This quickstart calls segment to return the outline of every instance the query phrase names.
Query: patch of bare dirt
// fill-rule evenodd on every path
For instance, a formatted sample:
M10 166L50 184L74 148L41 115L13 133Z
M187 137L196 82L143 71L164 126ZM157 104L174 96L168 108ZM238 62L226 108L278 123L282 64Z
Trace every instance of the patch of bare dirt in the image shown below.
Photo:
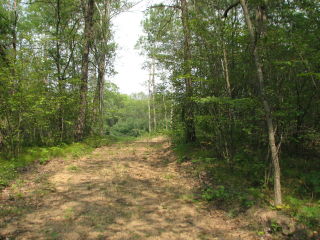
M2 192L0 202L0 239L95 239L118 240L140 239L189 240L193 239L208 240L251 240L258 239L254 233L248 229L248 222L237 219L228 219L222 211L209 211L203 203L192 201L192 197L196 182L181 172L176 164L167 139L159 137L151 140L147 139L127 144L116 144L112 146L100 148L88 156L80 159L67 161L55 160L31 173L24 175L23 180L19 180L9 188Z

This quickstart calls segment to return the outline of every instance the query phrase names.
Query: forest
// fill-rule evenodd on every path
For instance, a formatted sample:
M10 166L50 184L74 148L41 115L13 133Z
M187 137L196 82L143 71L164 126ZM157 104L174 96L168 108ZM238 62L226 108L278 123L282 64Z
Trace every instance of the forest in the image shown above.
M9 186L29 166L39 162L43 164L54 157L63 157L69 154L79 157L99 147L120 141L133 141L148 136L166 136L171 142L171 149L177 157L177 165L192 164L192 173L201 185L197 198L212 204L225 211L233 218L256 207L269 208L290 217L313 233L307 236L293 239L315 239L320 230L320 67L320 2L315 0L175 0L157 1L144 11L143 32L135 47L145 59L145 67L150 73L146 83L147 91L129 95L120 93L117 85L107 79L116 74L114 67L117 45L112 24L112 18L129 10L137 3L123 0L31 0L0 0L0 190ZM271 222L270 232L276 234L282 231L279 223Z

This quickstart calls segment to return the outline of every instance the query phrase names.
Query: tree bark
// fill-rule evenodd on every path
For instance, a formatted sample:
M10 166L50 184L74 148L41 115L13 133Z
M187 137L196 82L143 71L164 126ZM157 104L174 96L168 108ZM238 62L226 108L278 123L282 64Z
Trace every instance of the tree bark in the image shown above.
M264 84L263 65L260 57L259 50L256 43L256 33L253 26L250 16L247 4L245 0L239 0L242 7L246 23L249 31L251 43L253 48L253 52L257 73L260 92L260 96L262 100L263 105L267 124L268 132L269 145L273 164L274 170L274 194L275 206L282 205L281 183L280 178L280 168L278 150L276 144L275 131L270 105L267 97L265 93Z
M84 135L84 131L86 120L87 103L88 81L89 59L90 47L91 47L93 31L93 26L94 4L94 0L89 0L84 8L85 21L84 36L84 46L82 54L81 76L80 91L80 96L79 113L76 127L75 136L78 141L83 139Z

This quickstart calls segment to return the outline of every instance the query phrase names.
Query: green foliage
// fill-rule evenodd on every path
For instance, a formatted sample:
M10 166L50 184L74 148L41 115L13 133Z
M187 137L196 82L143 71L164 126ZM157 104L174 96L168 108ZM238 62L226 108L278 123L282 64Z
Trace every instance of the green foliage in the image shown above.
M129 136L136 137L140 136L144 134L148 131L148 103L147 96L141 93L134 96L130 96L122 95L122 106L117 110L118 114L116 123L110 127L110 134L117 136Z
M301 222L308 225L310 227L315 229L319 226L320 222L320 202L311 202L306 200L302 200L291 196L288 196L286 199L288 206L287 212L295 217Z
M230 198L230 194L226 191L224 186L217 186L215 189L211 188L207 188L204 190L203 191L201 197L202 195L202 198L208 201L217 200L223 200L228 199Z
M83 50L84 15L79 1L65 0L52 0L49 5L42 2L33 2L27 5L16 0L14 7L12 2L0 2L0 121L0 152L6 158L18 158L24 148L40 147L47 148L65 143L70 144L75 141L76 130L78 125L80 102L79 92L81 81L81 73ZM98 66L104 69L103 75L114 75L113 64L116 45L112 39L111 25L109 18L106 14L113 14L120 11L129 6L125 1L110 1L109 9L102 7L103 2L96 2L95 6L102 9L95 12L93 32L94 46L89 52L90 64L85 94L87 103L86 110L86 118L84 129L84 138L94 135L104 136L107 120L115 118L119 94L116 86L108 82L99 85L96 74ZM47 156L53 154L60 154L58 149L38 150L39 160L44 163L48 160ZM109 60L100 64L96 62L104 57ZM97 100L97 91L101 94L98 105ZM97 110L97 105L103 107ZM99 27L102 22L104 27Z
M274 222L271 222L270 227L272 233L278 233L282 231L282 227L276 222L272 221Z
M250 188L246 190L247 189L242 189L238 187L230 185L228 186L219 185L215 186L207 187L202 191L201 198L206 201L212 201L218 206L222 207L222 208L232 212L235 214L242 212L252 207L262 200L264 196L259 189Z
M168 133L173 143L176 144L176 147L180 147L184 148L188 146L185 145L184 132L184 126L179 122L178 124L178 121ZM179 153L179 150L178 151Z
M304 180L306 184L312 192L317 195L320 195L320 175L318 171L312 171L303 176Z

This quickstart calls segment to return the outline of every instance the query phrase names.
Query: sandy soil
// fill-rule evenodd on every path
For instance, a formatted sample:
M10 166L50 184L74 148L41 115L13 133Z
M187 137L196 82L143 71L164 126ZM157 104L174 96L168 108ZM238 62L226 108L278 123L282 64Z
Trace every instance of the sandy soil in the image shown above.
M140 239L187 240L191 239L208 240L249 240L258 239L245 222L238 219L228 219L223 211L209 210L205 204L198 201L193 201L193 194L196 188L196 181L185 173L175 162L175 157L171 151L169 143L165 138L158 137L151 140L142 140L131 143L121 144L100 148L88 156L74 160L55 159L47 164L25 174L11 186L3 191L0 196L0 239L85 239L127 240Z

